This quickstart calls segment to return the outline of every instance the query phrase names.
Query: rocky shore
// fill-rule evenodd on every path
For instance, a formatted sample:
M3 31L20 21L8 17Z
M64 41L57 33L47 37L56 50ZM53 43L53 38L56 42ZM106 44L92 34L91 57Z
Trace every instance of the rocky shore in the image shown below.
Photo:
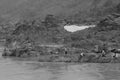
M37 46L31 47L33 46L25 47L17 48L13 49L7 48L4 49L4 53L1 55L5 57L7 56L10 57L27 58L33 58L38 61L43 62L75 62L84 63L82 62L87 63L119 63L120 61L120 55L116 53L116 56L114 52L111 51L113 50L109 50L109 51L105 53L101 51L100 50L96 52L95 50L90 51L84 50L86 49L75 48L71 48L62 46L58 47L53 47L53 44L52 47L48 46Z

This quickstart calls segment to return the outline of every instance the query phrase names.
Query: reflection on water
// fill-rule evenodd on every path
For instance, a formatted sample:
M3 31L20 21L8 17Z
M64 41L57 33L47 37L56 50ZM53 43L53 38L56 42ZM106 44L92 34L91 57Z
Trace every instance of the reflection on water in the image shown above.
M8 59L10 58L5 59L1 57L0 60L0 80L120 80L120 64L82 64L68 63L70 64L64 63L53 63L48 62L50 63L37 62L27 61L23 61L12 59Z

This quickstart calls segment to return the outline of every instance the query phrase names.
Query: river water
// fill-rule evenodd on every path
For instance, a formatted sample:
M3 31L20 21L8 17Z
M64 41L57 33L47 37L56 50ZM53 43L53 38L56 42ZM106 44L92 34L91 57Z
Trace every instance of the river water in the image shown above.
M69 63L63 63L47 62L40 62L28 61L24 61L19 59L5 58L0 57L0 80L120 80L120 64L91 64L93 63L85 64ZM0 50L2 54L2 49L0 49Z

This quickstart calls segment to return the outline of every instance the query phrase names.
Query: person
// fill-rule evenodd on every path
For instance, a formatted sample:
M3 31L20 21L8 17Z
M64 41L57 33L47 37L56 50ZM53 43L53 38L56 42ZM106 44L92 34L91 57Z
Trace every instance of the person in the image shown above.
M84 55L83 51L80 55L81 56L83 57Z
M79 58L78 57L79 61L84 57L84 53L82 53L84 52L80 53Z
M108 53L108 44L107 43L103 43L102 50L102 52L106 54ZM103 51L104 51L105 52L103 52Z
M102 57L105 57L106 53L105 50L102 50Z
M64 54L65 54L69 53L67 52L67 48L64 48Z

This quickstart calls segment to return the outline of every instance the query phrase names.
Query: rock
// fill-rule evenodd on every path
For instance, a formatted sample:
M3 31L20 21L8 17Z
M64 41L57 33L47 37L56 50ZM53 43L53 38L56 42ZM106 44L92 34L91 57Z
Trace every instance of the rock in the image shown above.
M2 54L2 56L11 56L12 54L12 52L7 48L5 48Z
M81 59L80 58L80 62L93 62L94 60L99 58L101 56L95 53L84 53Z
M114 22L118 25L120 25L120 17L119 17L115 19Z
M110 63L112 59L113 58L107 57L101 57L96 61L99 63Z

